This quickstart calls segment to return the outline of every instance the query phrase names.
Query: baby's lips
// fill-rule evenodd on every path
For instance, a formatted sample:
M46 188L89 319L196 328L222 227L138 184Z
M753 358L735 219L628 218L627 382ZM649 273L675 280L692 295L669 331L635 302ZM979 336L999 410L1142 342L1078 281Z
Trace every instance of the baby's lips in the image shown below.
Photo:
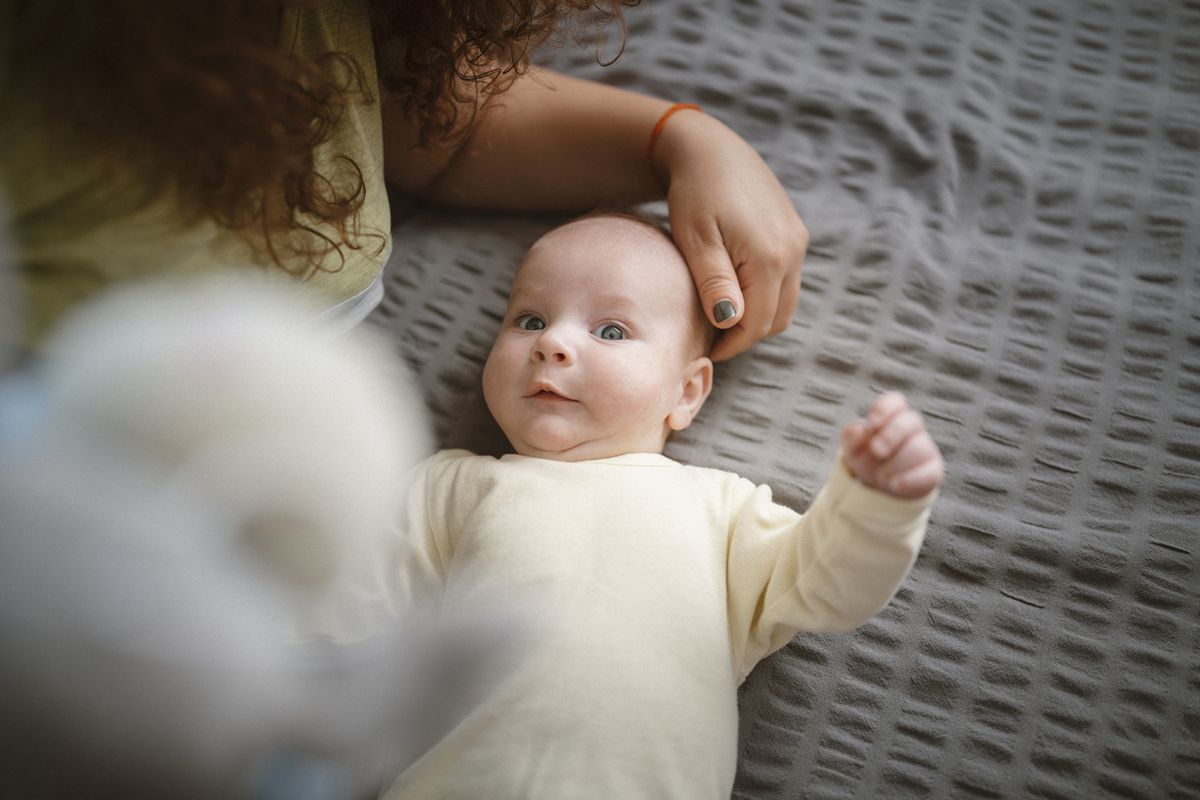
M526 397L532 398L544 393L549 393L567 400L574 399L567 395L552 383L544 381L539 381L534 383Z

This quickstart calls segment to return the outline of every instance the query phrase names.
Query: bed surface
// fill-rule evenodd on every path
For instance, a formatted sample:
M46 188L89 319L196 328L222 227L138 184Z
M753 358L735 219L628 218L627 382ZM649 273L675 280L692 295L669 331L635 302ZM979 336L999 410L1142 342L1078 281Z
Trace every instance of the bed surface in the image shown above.
M838 636L801 635L755 670L740 691L742 723L736 798L957 797L1200 797L1200 172L1200 2L1105 2L897 0L654 1L628 12L629 44L617 65L602 69L588 47L545 56L558 69L702 106L746 136L780 177L813 234L800 305L789 330L718 369L715 391L696 424L669 444L667 454L682 461L728 469L773 486L781 500L802 509L820 486L836 452L837 431L883 389L901 389L924 414L946 457L948 475L916 568L891 605L861 630ZM383 302L370 322L389 333L425 389L442 444L498 454L505 443L487 415L477 383L517 259L553 219L421 214L400 226Z

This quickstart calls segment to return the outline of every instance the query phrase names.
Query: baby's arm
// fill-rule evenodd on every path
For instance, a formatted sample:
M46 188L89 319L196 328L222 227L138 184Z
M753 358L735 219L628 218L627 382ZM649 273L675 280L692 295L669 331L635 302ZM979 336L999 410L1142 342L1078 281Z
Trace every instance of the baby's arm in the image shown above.
M744 676L758 660L787 643L797 631L848 630L864 622L886 604L903 581L917 556L933 496L943 477L943 460L920 418L899 394L885 394L871 407L867 420L849 424L843 432L843 457L825 486L803 516L772 502L770 490L742 481L733 495L736 508L727 578L731 632L739 677Z
M944 464L939 448L928 433L921 414L909 407L903 394L892 392L881 395L869 410L866 420L858 420L847 425L842 432L843 459L851 474L868 487L900 499L915 499L925 496L941 485L944 475Z

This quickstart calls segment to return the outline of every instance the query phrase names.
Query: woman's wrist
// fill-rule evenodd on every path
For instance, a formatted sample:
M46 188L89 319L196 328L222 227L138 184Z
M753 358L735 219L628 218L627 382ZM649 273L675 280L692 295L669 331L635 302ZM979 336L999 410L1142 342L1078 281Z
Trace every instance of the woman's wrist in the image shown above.
M738 139L737 135L715 118L697 109L680 107L667 118L653 141L653 148L648 154L652 170L660 185L666 189L669 185L671 175L683 164L712 152L713 146L720 146L721 140L728 136Z
M702 109L698 104L681 102L670 105L659 117L650 134L646 149L647 158L653 165L653 160L656 143L667 123L674 114L681 111L689 110L703 113Z

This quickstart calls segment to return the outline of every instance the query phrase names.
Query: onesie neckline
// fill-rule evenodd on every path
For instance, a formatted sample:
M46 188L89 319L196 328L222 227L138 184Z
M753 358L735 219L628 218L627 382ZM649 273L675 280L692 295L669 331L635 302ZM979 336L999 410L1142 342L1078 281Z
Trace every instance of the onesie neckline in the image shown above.
M679 463L659 453L647 452L635 452L599 459L590 459L578 461L561 461L546 458L526 456L514 453L510 453L501 457L500 461L527 461L548 462L562 464L582 464L608 466L643 466L666 467L679 466Z

